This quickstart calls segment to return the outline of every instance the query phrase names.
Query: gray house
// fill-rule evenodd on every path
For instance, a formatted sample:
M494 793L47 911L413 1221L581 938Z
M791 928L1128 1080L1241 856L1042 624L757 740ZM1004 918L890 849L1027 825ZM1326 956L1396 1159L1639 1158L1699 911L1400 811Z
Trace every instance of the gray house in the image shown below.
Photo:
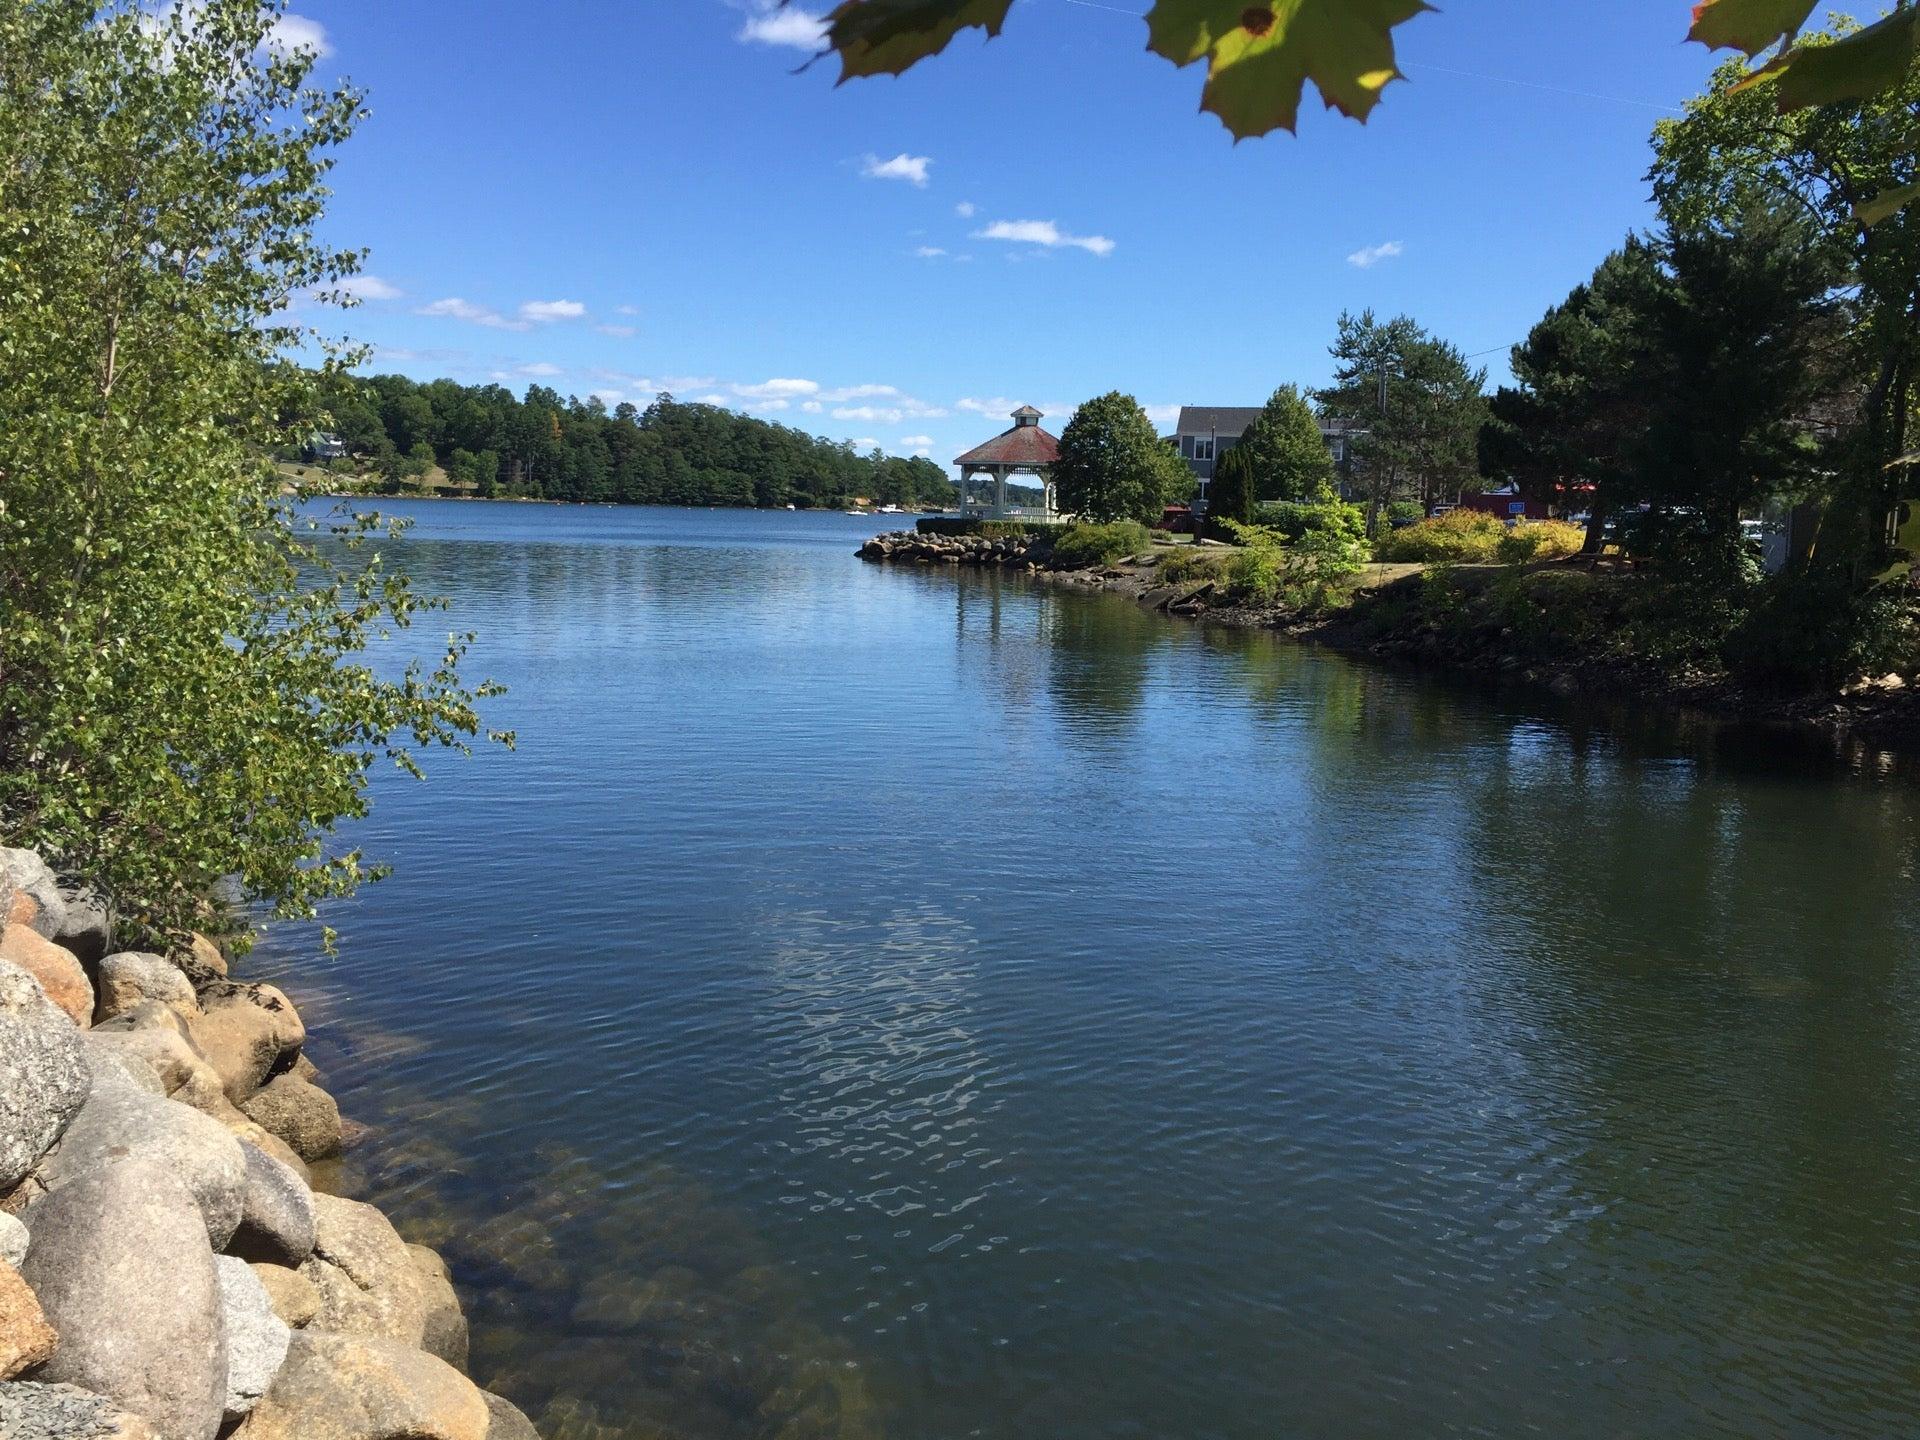
M1198 482L1197 505L1204 510L1207 488L1219 457L1234 446L1263 410L1261 406L1182 406L1171 442L1192 470ZM1351 440L1364 432L1345 421L1321 418L1318 426L1341 475L1346 473Z

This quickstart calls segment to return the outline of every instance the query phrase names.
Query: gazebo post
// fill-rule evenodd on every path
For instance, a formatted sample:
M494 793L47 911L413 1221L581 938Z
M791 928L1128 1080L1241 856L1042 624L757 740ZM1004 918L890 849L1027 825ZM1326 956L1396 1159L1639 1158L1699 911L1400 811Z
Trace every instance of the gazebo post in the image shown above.
M1006 478L1007 472L1005 466L995 466L995 490L994 519L1004 519L1006 512Z

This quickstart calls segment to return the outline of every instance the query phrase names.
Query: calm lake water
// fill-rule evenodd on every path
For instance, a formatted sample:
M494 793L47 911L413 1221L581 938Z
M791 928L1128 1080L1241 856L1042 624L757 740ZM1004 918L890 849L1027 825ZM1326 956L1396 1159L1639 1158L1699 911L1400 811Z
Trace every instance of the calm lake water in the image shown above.
M1703 730L1613 723L1158 617L1114 598L1042 591L1014 577L863 565L850 552L878 523L832 515L394 503L419 525L396 550L453 611L422 630L478 629L472 669L511 686L489 718L519 732L518 752L430 758L426 784L384 774L360 841L398 873L332 913L341 956L316 964L307 934L283 927L251 968L287 978L345 1110L375 1127L339 1177L453 1262L475 1325L474 1370L558 1437L956 1437L1913 1436L1920 1424L1920 801L1913 779Z

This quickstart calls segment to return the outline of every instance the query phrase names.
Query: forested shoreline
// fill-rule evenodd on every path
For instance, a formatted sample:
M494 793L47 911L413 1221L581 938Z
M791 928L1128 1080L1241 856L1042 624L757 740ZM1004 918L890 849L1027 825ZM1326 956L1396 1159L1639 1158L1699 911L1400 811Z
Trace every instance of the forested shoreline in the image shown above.
M319 429L336 437L349 453L328 463L346 479L372 478L377 488L393 494L419 484L437 466L455 488L477 496L578 502L705 506L839 508L857 499L915 507L945 507L957 493L944 468L925 458L889 456L712 405L683 402L664 392L644 408L561 395L549 387L532 385L521 399L501 384L467 386L446 378L423 382L388 373L367 378L337 375L326 383Z

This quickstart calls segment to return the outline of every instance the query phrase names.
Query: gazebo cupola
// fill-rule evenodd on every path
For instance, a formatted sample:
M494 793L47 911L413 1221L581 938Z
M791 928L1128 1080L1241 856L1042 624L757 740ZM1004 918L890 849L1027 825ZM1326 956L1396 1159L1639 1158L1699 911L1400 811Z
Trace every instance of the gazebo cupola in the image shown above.
M1013 427L959 457L953 462L958 467L962 516L985 513L989 518L1056 518L1051 470L1059 455L1059 440L1039 426L1043 413L1027 404L1012 412ZM1009 475L1031 474L1039 481L1044 503L1038 509L1008 505L1006 490ZM989 476L993 482L990 505L974 505L969 486L975 475Z

